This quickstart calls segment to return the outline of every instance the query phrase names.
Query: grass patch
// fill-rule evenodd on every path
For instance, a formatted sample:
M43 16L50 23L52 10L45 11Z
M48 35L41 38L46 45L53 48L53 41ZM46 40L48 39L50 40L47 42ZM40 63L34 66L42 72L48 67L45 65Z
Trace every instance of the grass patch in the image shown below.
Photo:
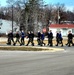
M47 49L39 48L31 47L0 47L0 50L4 50L15 51L38 51L49 50Z

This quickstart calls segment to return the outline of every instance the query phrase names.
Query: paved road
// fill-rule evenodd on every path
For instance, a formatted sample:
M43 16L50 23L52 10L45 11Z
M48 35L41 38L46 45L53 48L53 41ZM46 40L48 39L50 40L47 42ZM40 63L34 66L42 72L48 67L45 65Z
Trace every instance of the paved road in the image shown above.
M57 52L36 52L30 51L32 52L25 51L27 52L23 51L0 51L0 75L74 75L74 53L73 49L74 49L73 47L69 48L70 47L65 47L65 51Z

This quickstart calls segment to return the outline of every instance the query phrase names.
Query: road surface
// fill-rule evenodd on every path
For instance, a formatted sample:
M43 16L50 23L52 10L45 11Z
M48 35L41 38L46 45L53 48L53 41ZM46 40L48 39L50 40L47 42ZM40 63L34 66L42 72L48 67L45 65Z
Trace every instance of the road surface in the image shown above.
M38 52L28 51L0 51L0 75L74 75L74 53L73 48L74 50L73 46L72 48L67 47L66 49L65 47L65 51L57 52L44 52L36 51Z

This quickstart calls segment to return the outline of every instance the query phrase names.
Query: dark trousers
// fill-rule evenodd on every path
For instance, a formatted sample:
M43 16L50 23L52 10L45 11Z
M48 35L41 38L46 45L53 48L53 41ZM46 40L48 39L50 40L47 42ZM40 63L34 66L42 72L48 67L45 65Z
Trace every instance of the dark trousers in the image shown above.
M50 46L53 46L52 38L48 38L48 46L50 43Z
M59 40L60 39L56 38L56 44L57 42L56 46L58 46L59 42Z
M63 41L62 43L63 39L61 37L59 40L59 44L62 44L63 47Z
M24 38L21 38L21 44L24 45L25 43Z
M11 41L12 41L14 45L14 39L12 37L8 37L8 43L6 44L11 45Z
M45 46L44 40L40 39L40 45L41 47L44 43Z
M40 38L37 38L38 45L40 45Z
M19 39L21 38L16 38L15 45L18 41L19 45L20 43Z
M32 46L34 46L33 39L34 38L29 38L27 45L27 47L30 42L31 42Z
M72 39L68 39L68 45L69 47L72 43L73 46L73 42Z
M9 36L8 38L7 43L7 45L11 45L11 41Z

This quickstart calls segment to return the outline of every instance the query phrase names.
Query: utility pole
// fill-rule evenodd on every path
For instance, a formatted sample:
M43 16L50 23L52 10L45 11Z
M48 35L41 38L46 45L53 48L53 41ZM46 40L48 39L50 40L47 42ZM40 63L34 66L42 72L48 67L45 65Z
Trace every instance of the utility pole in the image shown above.
M12 6L12 34L13 32L13 4Z
M58 25L60 23L60 19L59 8L58 11Z

